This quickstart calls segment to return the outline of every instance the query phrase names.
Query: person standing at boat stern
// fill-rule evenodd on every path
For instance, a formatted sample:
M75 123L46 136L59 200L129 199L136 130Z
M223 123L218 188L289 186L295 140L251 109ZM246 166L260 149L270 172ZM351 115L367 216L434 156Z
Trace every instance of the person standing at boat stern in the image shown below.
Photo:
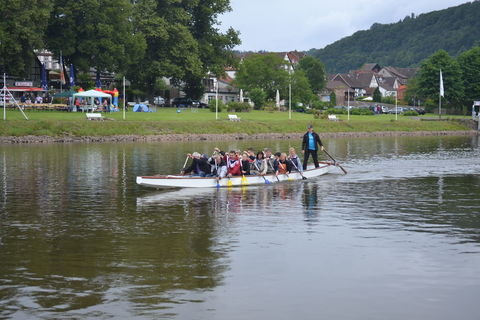
M309 124L308 130L303 137L302 146L302 153L304 154L303 171L307 169L308 160L310 155L312 155L313 161L316 168L320 167L319 166L318 159L318 145L322 151L325 150L318 134L313 131L313 126Z

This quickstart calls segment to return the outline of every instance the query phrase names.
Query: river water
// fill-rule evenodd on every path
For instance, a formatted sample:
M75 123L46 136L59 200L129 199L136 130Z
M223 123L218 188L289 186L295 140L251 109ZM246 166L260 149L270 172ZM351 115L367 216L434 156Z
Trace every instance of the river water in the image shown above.
M275 150L286 150L293 141L247 141L203 143L61 144L33 146L0 146L0 318L19 319L387 319L480 319L480 143L478 137L390 137L386 138L331 139L325 143L328 151L343 161L350 174L344 175L338 170L314 180L220 190L176 189L151 190L135 185L135 176L177 172L183 164L185 153L193 151L210 152L216 146L226 149L270 147Z

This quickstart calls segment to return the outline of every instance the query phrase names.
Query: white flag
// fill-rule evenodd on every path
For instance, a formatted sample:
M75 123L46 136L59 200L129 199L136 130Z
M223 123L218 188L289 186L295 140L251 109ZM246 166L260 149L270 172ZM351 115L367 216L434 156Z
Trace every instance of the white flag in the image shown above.
M440 69L440 96L443 97L444 97L444 90L443 79L442 72Z

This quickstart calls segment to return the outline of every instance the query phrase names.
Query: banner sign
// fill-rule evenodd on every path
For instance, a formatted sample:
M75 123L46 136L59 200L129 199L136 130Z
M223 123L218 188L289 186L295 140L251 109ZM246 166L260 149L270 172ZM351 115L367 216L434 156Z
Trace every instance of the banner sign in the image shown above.
M18 81L20 82L15 82L15 86L20 87L33 87L33 82L31 81Z
M474 101L474 106L480 106L480 101Z

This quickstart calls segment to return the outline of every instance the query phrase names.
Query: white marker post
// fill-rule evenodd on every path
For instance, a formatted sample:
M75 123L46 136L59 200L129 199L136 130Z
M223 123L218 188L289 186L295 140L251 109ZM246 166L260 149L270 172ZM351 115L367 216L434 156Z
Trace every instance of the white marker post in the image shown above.
M124 103L123 112L123 120L127 119L126 118L126 100L125 83L125 75L123 78L123 105Z
M348 101L347 104L347 119L349 122L350 118L350 93L349 95L350 90L349 89L351 88L348 88L347 95L348 95L347 100Z
M395 91L395 120L398 120L398 108L397 95L397 91Z
M3 76L4 80L3 95L3 105L4 120L6 120L6 88L7 90L6 83L6 77L5 72Z
M291 92L292 88L291 87L291 83L289 83L289 120L291 120L291 115L292 111L291 104Z
M214 79L215 91L216 89L215 97L216 113L216 120L218 120L218 79L216 78Z

